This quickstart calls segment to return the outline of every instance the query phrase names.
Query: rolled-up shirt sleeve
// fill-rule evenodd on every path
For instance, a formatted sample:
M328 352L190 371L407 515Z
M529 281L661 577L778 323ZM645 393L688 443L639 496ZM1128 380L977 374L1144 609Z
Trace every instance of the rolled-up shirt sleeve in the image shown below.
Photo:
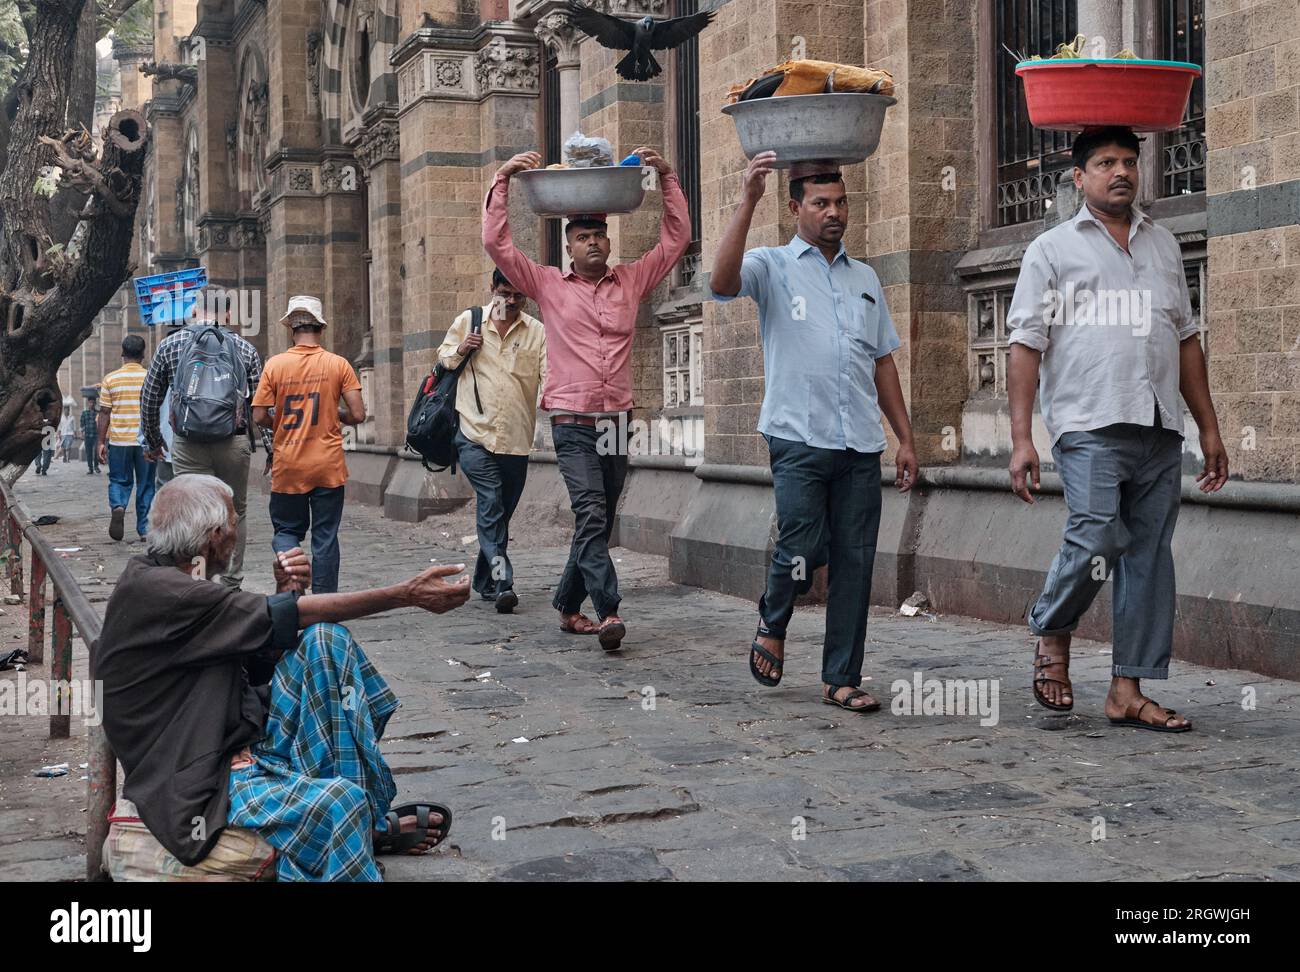
M1059 301L1053 298L1057 295L1055 273L1039 241L1035 239L1026 250L1005 323L1009 344L1019 343L1040 352L1045 351L1049 343L1049 325L1054 314L1059 312Z
M710 291L714 301L724 303L743 296L760 302L766 298L766 288L769 265L763 249L752 249L744 254L740 271L741 285L737 293L733 295L725 295Z

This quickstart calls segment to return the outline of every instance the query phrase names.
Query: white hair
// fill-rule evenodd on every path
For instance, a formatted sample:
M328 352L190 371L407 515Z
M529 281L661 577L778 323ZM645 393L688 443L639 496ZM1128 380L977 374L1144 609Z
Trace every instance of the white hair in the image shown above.
M183 474L166 483L155 495L150 509L147 548L149 553L179 561L190 561L206 549L210 532L216 529L226 530L229 523L229 504L233 499L233 492L229 486L216 477L202 474Z

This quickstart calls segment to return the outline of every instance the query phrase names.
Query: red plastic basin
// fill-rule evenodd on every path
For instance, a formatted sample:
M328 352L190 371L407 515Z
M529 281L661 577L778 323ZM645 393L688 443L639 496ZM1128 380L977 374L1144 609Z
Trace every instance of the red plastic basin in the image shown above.
M1035 127L1052 130L1076 131L1091 127L1121 126L1145 132L1172 130L1181 126L1193 82L1201 73L1200 66L1188 62L1130 59L1061 59L1020 62L1015 69L1023 81L1030 120Z

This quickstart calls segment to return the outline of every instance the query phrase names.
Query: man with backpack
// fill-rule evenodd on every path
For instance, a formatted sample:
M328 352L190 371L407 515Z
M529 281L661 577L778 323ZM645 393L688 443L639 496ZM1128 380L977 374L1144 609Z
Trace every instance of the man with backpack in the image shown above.
M292 331L293 347L269 358L252 402L254 422L260 427L274 429L274 456L269 510L275 534L271 545L278 554L297 549L310 528L312 540L312 593L336 593L341 554L338 541L348 470L344 455L341 424L358 425L367 417L360 383L349 360L323 349L320 338L326 325L320 300L309 296L293 296L280 322Z
M492 303L463 312L453 323L438 351L439 363L450 372L469 359L471 367L461 371L454 400L460 421L454 440L458 461L476 494L476 524L479 549L472 587L484 600L493 601L499 613L511 613L519 600L513 588L513 571L507 553L510 520L522 494L535 432L535 420L546 371L546 340L542 322L521 311L527 299L497 268L492 275Z
M160 421L161 406L169 390L172 433L171 460L174 476L197 473L215 476L231 488L238 520L237 545L221 581L234 588L242 587L248 476L252 449L249 401L262 375L262 359L252 344L223 325L229 318L228 310L219 317L208 313L190 325L176 329L159 343L144 383L141 398L143 431L153 460L164 455L165 444ZM272 440L270 430L261 429L262 440L270 463Z

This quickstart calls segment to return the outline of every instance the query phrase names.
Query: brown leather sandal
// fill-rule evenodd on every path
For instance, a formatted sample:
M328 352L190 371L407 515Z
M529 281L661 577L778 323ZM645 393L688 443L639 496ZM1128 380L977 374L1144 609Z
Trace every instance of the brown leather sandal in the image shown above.
M1055 676L1044 671L1045 667L1052 665L1063 664L1068 668L1069 656L1044 655L1039 653L1041 639L1035 643L1033 690L1034 699L1041 705L1051 710L1067 712L1073 709L1072 683L1069 679ZM1051 702L1040 693L1038 685L1051 682L1064 686L1068 691L1071 701L1069 705L1063 705Z
M621 650L621 642L626 634L626 627L623 621L616 615L611 615L600 623L598 630L599 643L606 652Z
M1160 732L1177 733L1189 731L1193 726L1189 721L1180 726L1169 726L1169 721L1177 715L1176 710L1164 708L1153 700L1144 696L1132 701L1127 707L1123 719L1109 718L1111 725L1128 726ZM1150 722L1142 719L1141 714L1147 706L1152 706L1164 713L1163 717L1156 715L1157 722Z
M599 627L596 623L580 612L569 616L561 615L560 630L564 632L583 635L596 633Z

